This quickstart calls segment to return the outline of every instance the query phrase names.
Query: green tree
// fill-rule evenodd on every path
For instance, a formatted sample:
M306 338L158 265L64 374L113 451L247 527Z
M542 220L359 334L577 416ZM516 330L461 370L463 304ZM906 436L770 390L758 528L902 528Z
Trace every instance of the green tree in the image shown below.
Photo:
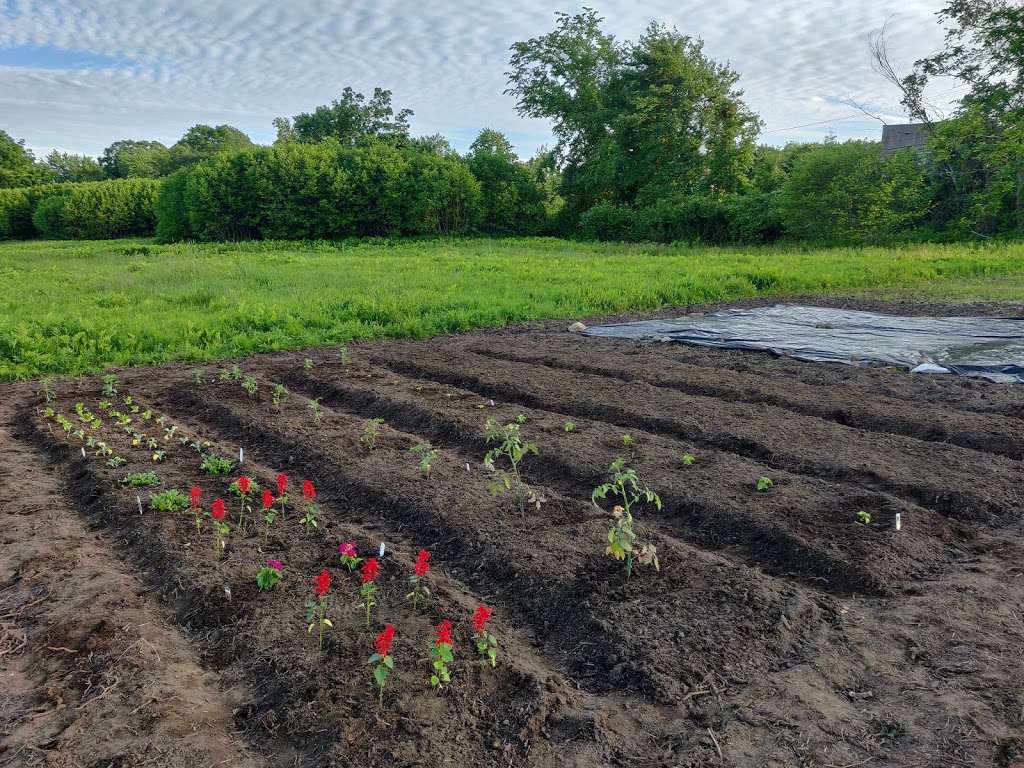
M73 182L94 181L103 180L106 176L103 168L96 159L85 155L65 153L54 150L45 158L45 164L52 171L55 182Z
M126 140L118 140L106 148L98 161L110 178L127 178L136 177L155 178L168 174L172 169L172 160L170 150L160 142Z
M229 125L210 126L205 124L198 124L188 129L179 141L170 148L171 161L169 166L177 168L189 165L219 152L241 151L254 147L253 143L245 133Z
M37 162L32 152L25 147L23 140L16 141L8 134L0 129L0 188L20 187L52 181L52 175L49 169Z
M470 171L480 183L483 213L480 226L482 231L498 234L532 233L539 230L545 219L545 195L535 176L527 166L519 161L508 139L500 131L484 128L472 144L467 160Z
M372 140L381 140L395 144L405 143L409 136L409 119L414 113L408 109L394 110L391 103L392 91L376 88L368 102L364 95L346 86L340 99L334 101L329 105L319 106L311 113L302 113L290 119L278 118L273 122L278 131L278 143L290 141L315 142L334 137L344 145L353 146Z

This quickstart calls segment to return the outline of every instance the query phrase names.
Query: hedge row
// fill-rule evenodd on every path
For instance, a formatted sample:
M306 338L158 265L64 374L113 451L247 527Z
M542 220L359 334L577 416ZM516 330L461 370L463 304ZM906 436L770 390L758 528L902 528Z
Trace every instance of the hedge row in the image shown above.
M26 239L40 236L53 239L105 239L136 235L153 235L156 222L154 207L161 182L150 179L133 178L107 181L42 185L23 188L0 189L0 238Z
M350 148L328 141L316 144L286 144L213 157L168 176L156 204L158 240L311 239L338 239L353 236L445 234L459 234L475 230L483 213L480 184L463 161L413 149L403 149L381 144Z

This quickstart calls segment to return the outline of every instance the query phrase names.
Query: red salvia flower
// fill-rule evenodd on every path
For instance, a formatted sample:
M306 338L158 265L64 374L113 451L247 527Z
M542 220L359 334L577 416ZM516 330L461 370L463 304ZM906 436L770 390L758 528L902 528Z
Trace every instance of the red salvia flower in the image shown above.
M376 641L376 648L378 653L383 657L388 655L392 645L394 634L394 629L392 624L387 624L383 630L378 635Z
M285 495L288 484L288 478L286 474L281 473L277 475L276 480L278 495L281 496Z
M379 568L379 564L377 558L369 558L364 564L362 570L362 581L364 584L375 580L378 574Z
M452 646L452 627L451 623L448 619L444 619L440 624L435 627L436 637L436 645L447 644Z
M275 501L273 494L268 490L264 489L262 493L262 505L265 510L269 510L273 505Z
M243 475L238 479L237 483L239 490L242 494L248 494L251 486L250 481L248 477Z
M189 492L191 505L193 509L198 508L200 500L201 494L201 488L194 486L191 487Z
M303 480L303 497L307 500L312 500L316 497L316 492L314 486L312 482L308 480Z
M417 577L422 578L429 572L429 563L430 553L422 548L418 554L414 568L414 571Z
M487 621L493 613L493 609L486 606L481 605L475 612L472 618L473 628L478 635L484 631Z
M221 520L225 517L226 511L225 502L219 498L212 503L212 517L217 520Z
M325 596L328 592L330 588L330 576L328 571L325 567L321 572L314 580L315 584L314 590L315 594L321 597Z

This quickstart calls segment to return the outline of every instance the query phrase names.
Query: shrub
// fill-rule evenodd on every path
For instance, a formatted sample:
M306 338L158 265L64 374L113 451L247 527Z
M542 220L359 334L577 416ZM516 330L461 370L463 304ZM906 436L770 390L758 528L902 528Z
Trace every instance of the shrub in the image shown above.
M0 239L26 239L36 237L39 233L34 224L32 218L36 207L40 201L52 196L60 196L65 194L75 185L65 183L61 184L46 184L28 187L0 189Z
M152 235L155 227L154 205L160 182L152 179L131 178L97 182L73 184L64 201L62 220L66 236L75 239L105 239L136 235Z
M580 234L586 239L621 241L633 238L633 210L627 206L607 202L603 202L595 205L581 215L579 225Z
M170 242L188 239L191 234L184 202L185 187L188 173L187 169L181 169L165 178L159 189L154 205L154 213L156 218L155 235L158 242Z
M51 239L60 239L66 236L63 218L65 199L64 195L54 195L40 200L32 214L32 224L39 235L44 238Z

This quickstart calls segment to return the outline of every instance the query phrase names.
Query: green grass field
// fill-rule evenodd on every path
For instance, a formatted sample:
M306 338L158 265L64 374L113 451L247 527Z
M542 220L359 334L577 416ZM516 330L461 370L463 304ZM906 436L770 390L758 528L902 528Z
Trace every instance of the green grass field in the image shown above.
M582 243L554 239L530 238L503 240L477 239L332 244L268 243L154 245L144 241L37 241L0 243L0 377L8 379L92 371L111 366L147 364L172 360L202 360L384 337L417 337L538 319L572 318L763 295L832 294L872 290L899 297L924 292L930 300L974 300L988 297L1005 300L1024 298L1024 244L819 248L796 246L733 249L676 246Z

